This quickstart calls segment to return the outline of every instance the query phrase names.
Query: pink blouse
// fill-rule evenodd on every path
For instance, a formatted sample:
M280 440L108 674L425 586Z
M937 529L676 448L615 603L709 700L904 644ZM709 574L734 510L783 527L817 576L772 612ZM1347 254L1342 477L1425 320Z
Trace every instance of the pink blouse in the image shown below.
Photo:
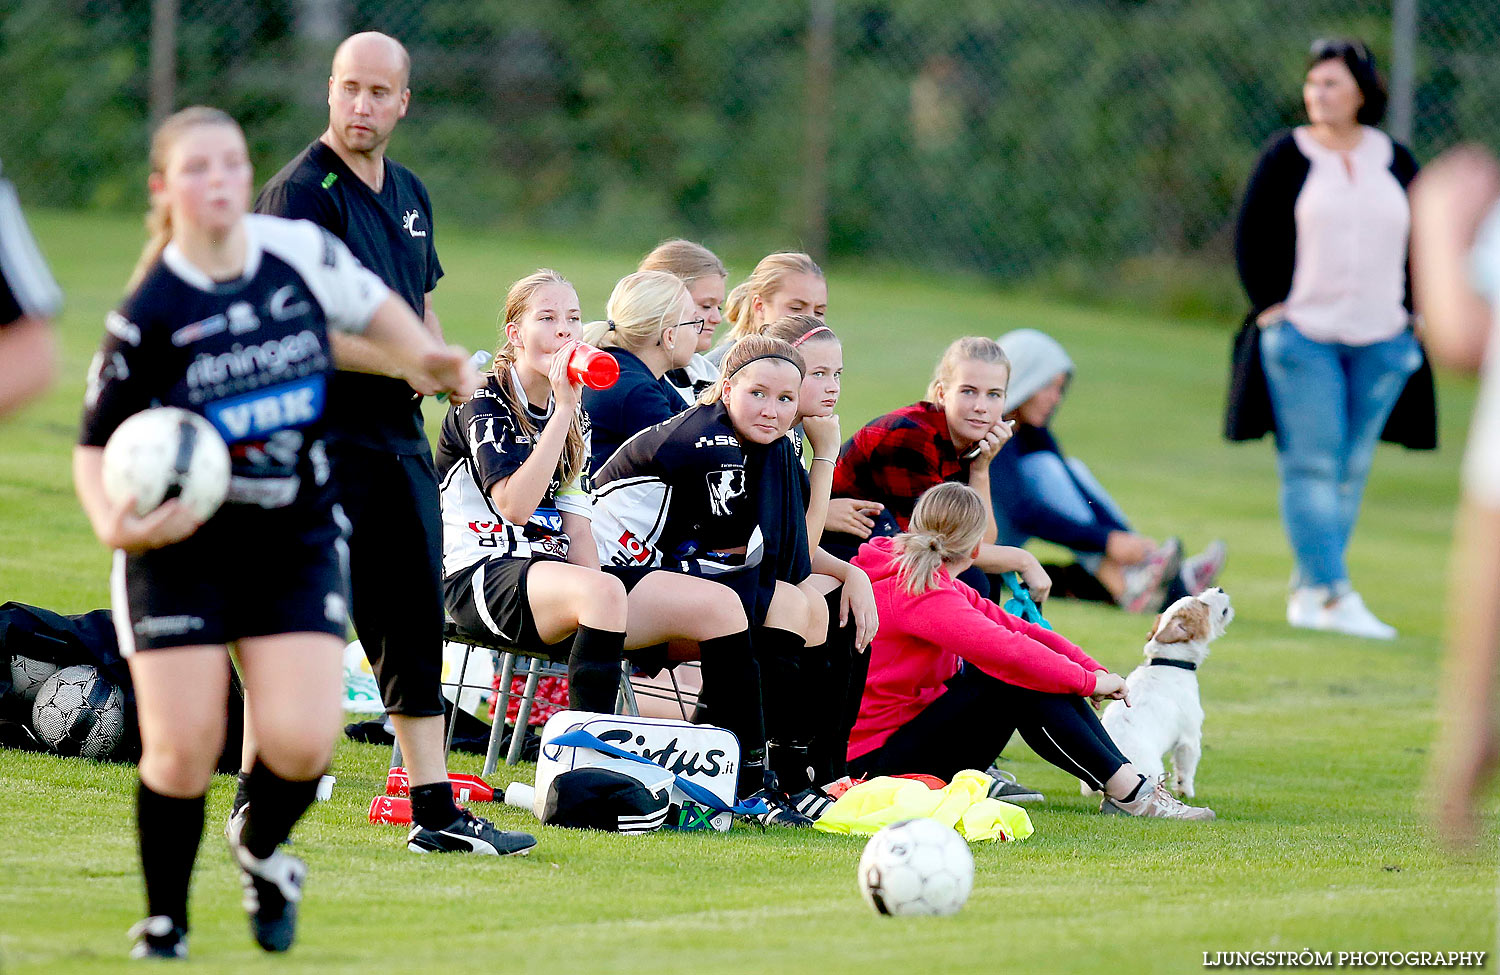
M1318 142L1304 126L1293 130L1296 146L1310 162L1309 173L1295 204L1296 254L1291 290L1286 301L1285 317L1306 337L1320 342L1366 345L1392 338L1408 326L1409 316L1404 305L1410 213L1407 195L1392 173L1393 147L1390 137L1379 129L1364 126L1360 143L1348 152L1331 149Z

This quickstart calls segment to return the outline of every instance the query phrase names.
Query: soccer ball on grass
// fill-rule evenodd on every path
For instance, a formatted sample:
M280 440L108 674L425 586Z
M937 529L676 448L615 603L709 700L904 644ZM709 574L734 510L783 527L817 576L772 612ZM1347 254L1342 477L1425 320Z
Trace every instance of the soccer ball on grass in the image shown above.
M88 665L73 665L57 671L38 688L32 711L32 725L37 737L56 754L101 760L109 757L120 743L125 729L124 695L122 689L101 676L96 668Z
M882 827L867 843L858 867L858 885L865 899L876 912L885 916L953 915L964 905L972 888L974 868L972 855L966 842L955 830L933 819L919 818L901 821Z
M20 654L12 654L10 660L11 681L14 692L29 703L34 701L38 690L44 681L60 670L59 666L53 663L34 659Z

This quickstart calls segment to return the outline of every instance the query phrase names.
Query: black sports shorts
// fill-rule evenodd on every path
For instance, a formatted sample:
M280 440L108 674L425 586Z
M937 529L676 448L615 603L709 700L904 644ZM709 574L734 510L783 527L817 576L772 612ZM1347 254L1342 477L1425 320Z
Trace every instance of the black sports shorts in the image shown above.
M321 632L344 638L348 627L348 579L346 537L338 524L325 513L299 529L291 527L308 519L306 512L242 512L233 506L218 513L184 542L134 555L116 551L111 574L113 616L122 654L173 647L226 644L240 638L299 632ZM284 532L271 530L280 525L289 528Z
M326 442L334 488L354 529L349 542L353 626L375 675L387 713L418 717L442 715L445 710L441 688L443 607L441 575L442 527L437 479L430 454L399 454L340 440Z

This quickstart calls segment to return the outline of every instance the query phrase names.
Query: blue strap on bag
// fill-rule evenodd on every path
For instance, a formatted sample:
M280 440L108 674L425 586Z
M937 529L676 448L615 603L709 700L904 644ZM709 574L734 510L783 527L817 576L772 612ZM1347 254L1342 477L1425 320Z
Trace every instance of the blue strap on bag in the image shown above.
M1012 597L1004 603L1002 608L1012 615L1052 631L1052 626L1044 617L1030 593L1029 588L1020 578L1017 572L1006 572L1001 575L1002 582L1013 593Z
M712 810L716 813L725 812L740 816L762 815L768 812L768 807L763 800L757 799L728 806L717 794L679 775L675 775L676 786L685 795L696 803ZM574 729L544 743L542 747L559 746L588 748L612 757L636 762L660 768L656 763L606 742L583 729Z

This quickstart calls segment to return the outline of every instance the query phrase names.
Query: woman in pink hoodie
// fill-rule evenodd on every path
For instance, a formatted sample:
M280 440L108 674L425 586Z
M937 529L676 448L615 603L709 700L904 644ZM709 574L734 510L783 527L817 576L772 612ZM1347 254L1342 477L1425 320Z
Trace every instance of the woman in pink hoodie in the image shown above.
M929 489L919 499L906 532L892 538L875 538L861 547L854 561L872 580L881 625L871 646L868 676L847 755L851 775L926 773L949 779L962 768L986 768L1015 729L1038 755L1105 793L1100 812L1210 821L1211 809L1187 806L1168 793L1158 779L1141 775L1121 753L1086 702L1119 699L1130 705L1125 681L1057 633L1013 617L954 578L973 562L985 530L985 501L969 486L949 481Z

